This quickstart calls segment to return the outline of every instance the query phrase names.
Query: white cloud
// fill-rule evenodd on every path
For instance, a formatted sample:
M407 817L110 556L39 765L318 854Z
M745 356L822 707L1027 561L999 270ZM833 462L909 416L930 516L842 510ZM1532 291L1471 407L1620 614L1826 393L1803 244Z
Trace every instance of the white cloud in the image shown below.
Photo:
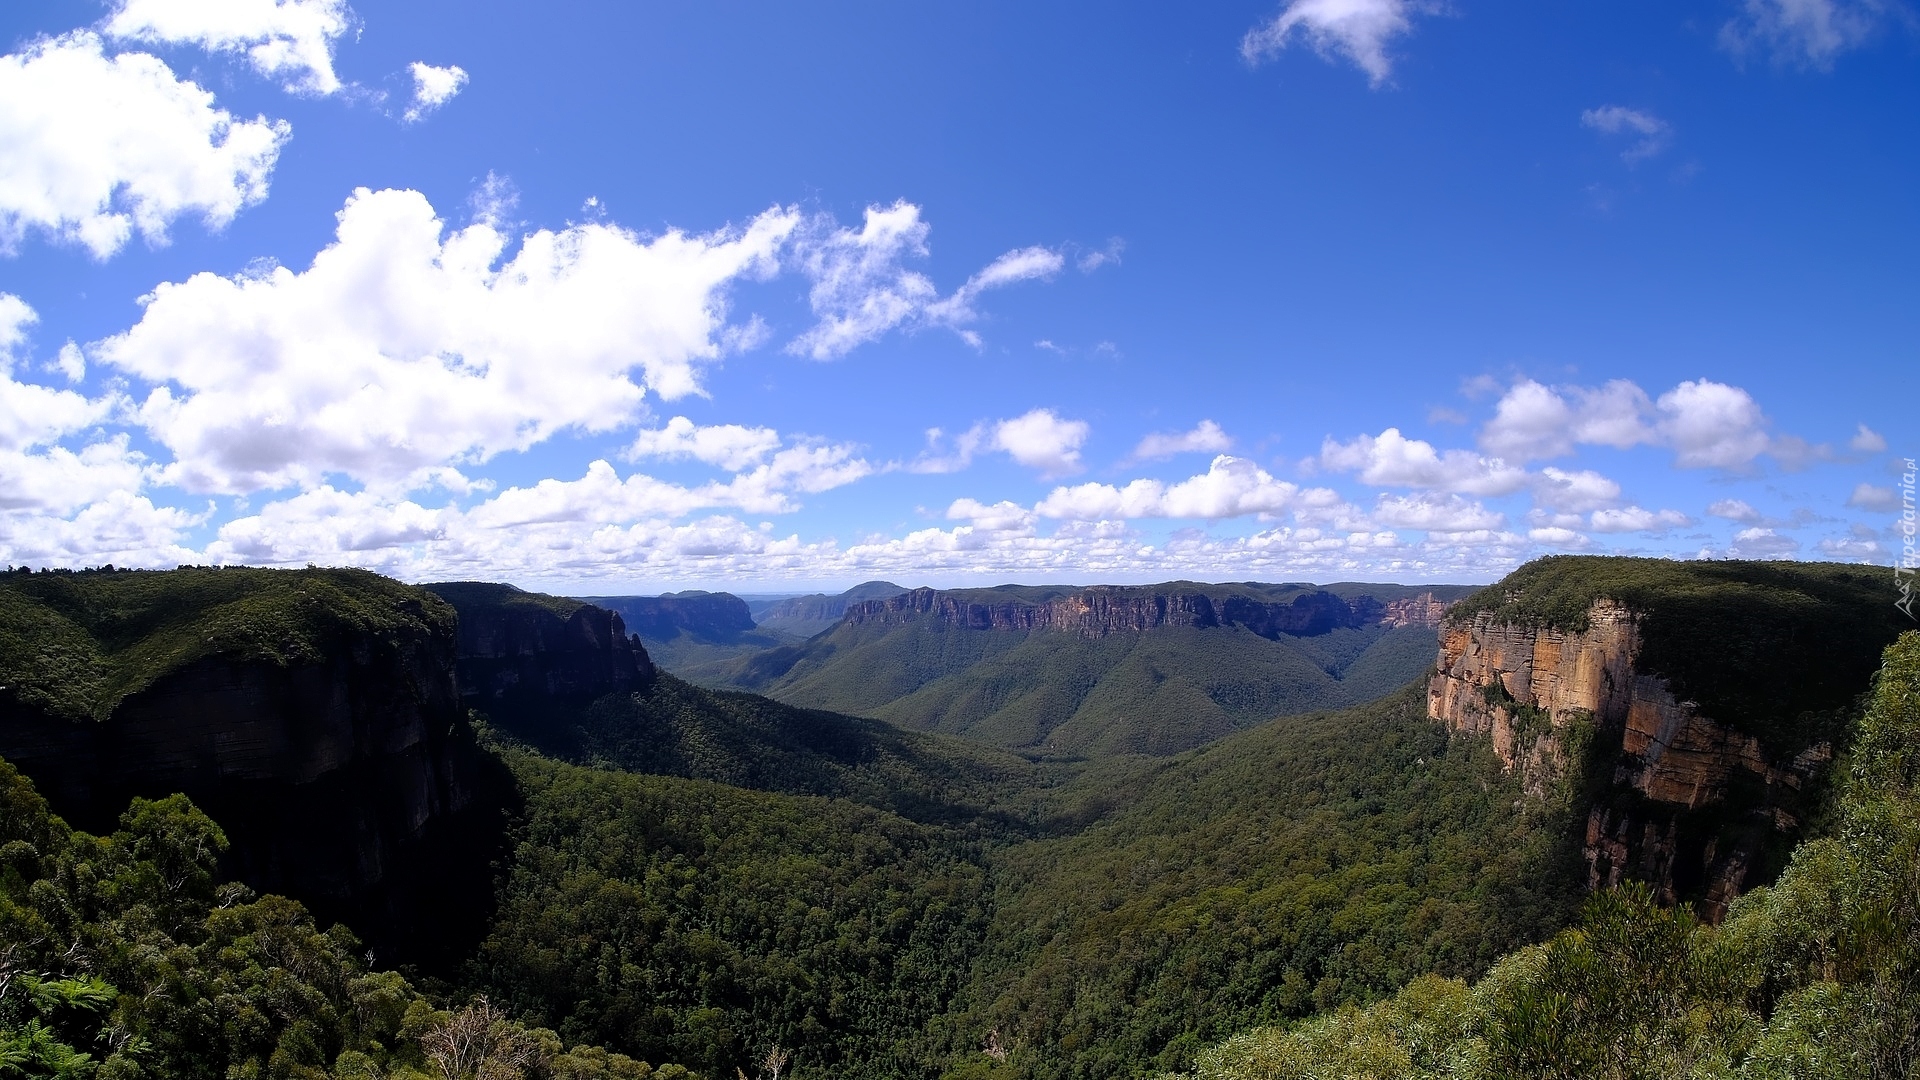
M1883 436L1869 428L1863 423L1858 425L1857 431L1849 444L1850 448L1857 452L1866 453L1875 453L1884 452L1888 445Z
M1589 525L1595 532L1610 533L1639 532L1659 533L1678 527L1687 527L1694 524L1694 520L1684 513L1672 510L1650 511L1637 506L1629 507L1593 511Z
M969 520L976 529L999 533L1011 533L1032 534L1038 516L1034 511L1010 501L1001 501L990 506L966 497L951 503L946 516L951 520Z
M1538 505L1577 514L1610 506L1617 502L1621 493L1620 484L1593 470L1570 471L1546 466L1535 480L1534 495Z
M1122 487L1099 483L1057 488L1034 508L1043 517L1084 521L1110 519L1175 518L1218 520L1246 515L1279 513L1293 506L1302 493L1295 484L1278 481L1251 461L1222 454L1214 459L1207 472L1171 485L1152 479L1138 479Z
M1111 237L1103 249L1083 252L1076 261L1077 268L1083 273L1091 273L1105 265L1118 265L1125 248L1125 241L1119 237Z
M69 517L46 514L0 514L0 550L5 560L16 564L73 568L111 564L130 567L164 567L203 560L203 556L180 544L182 532L204 520L204 516L169 507L156 507L148 499L128 491L113 491Z
M1664 440L1676 453L1675 464L1681 467L1710 467L1733 470L1743 467L1768 448L1770 442L1764 430L1765 420L1757 403L1745 390L1704 379L1684 382L1659 398L1656 404L1661 414L1660 429Z
M1528 538L1536 543L1551 547L1568 550L1579 550L1591 546L1591 541L1587 536L1572 529L1548 526L1529 529Z
M413 99L403 115L403 121L410 123L417 122L456 96L469 80L465 70L457 66L438 67L421 62L414 62L409 66L414 82Z
M38 314L21 298L10 293L0 292L0 369L10 370L15 357L15 351L26 342L28 328L38 322Z
M1152 433L1143 438L1130 457L1137 461L1156 460L1192 452L1221 453L1232 449L1232 440L1212 419L1202 419L1194 429L1186 432L1164 433Z
M1505 516L1458 495L1436 496L1429 493L1411 496L1381 495L1372 514L1374 520L1386 526L1451 533L1465 533L1504 528Z
M1752 559L1778 559L1791 557L1800 549L1800 542L1790 537L1778 535L1772 528L1755 527L1742 530L1736 534L1729 551L1734 557Z
M1847 505L1871 511L1881 511L1892 510L1901 504L1892 487L1879 487L1865 482L1857 485L1847 500Z
M1045 477L1057 477L1080 471L1080 449L1091 430L1085 421L1063 419L1049 409L1041 408L999 423L993 427L991 447L1007 452L1019 464L1040 470Z
M698 237L672 230L647 242L620 227L597 223L529 234L503 264L507 237L485 222L449 234L419 192L360 190L340 212L336 239L302 272L281 268L226 278L206 273L155 289L138 324L98 345L95 357L159 386L140 407L139 420L177 455L164 480L197 491L238 492L318 484L335 473L378 484L403 483L421 470L526 448L565 428L602 432L631 421L648 389L670 400L699 390L700 367L720 356L727 286L738 277L773 272L778 247L797 223L792 211L770 209L742 228Z
M1357 473L1362 482L1378 486L1402 487L1464 493L1483 497L1509 494L1526 486L1529 479L1524 470L1508 465L1503 459L1480 456L1464 450L1437 451L1427 442L1405 438L1397 428L1388 428L1378 436L1362 435L1346 445L1326 438L1319 460L1323 466L1336 471Z
M1634 141L1620 154L1630 165L1657 155L1666 147L1671 137L1671 128L1665 121L1649 113L1616 105L1607 105L1583 111L1581 121L1584 126L1608 135L1626 134L1634 137Z
M685 416L675 416L662 429L641 430L629 450L630 457L690 458L737 472L752 467L781 446L781 438L775 429L762 427L750 428L739 425L698 426Z
M1762 515L1753 507L1744 501L1736 499L1724 499L1713 502L1707 509L1708 515L1739 523L1756 523L1762 520Z
M1275 18L1247 32L1241 43L1242 57L1254 65L1290 46L1297 31L1325 59L1341 54L1368 74L1372 86L1379 87L1391 76L1392 60L1387 51L1388 40L1411 32L1411 16L1429 8L1416 0L1289 0Z
M1659 440L1646 418L1653 408L1645 392L1627 380L1613 380L1600 387L1550 388L1532 380L1524 380L1507 389L1496 406L1496 415L1481 431L1478 440L1483 450L1509 460L1521 461L1567 455L1579 444L1599 444L1622 449Z
M819 322L788 345L787 352L820 360L833 359L900 326L943 326L954 330L970 343L978 344L978 337L964 327L979 317L973 306L982 292L1017 282L1053 276L1065 262L1062 256L1046 248L1030 247L1008 252L974 275L951 296L941 299L931 279L902 265L907 258L926 258L929 227L921 218L920 208L902 200L889 207L868 207L859 231L839 226L827 218L816 219L797 242L799 268L814 282L808 298Z
M20 53L0 56L0 231L0 249L11 252L29 231L41 231L58 242L80 244L101 260L117 252L137 229L150 244L165 243L171 222L195 213L212 229L222 228L242 209L266 198L269 176L291 128L281 121L239 120L214 105L213 94L176 76L160 59L138 52L107 58L97 35L80 32L34 43Z
M1063 256L1048 248L1033 246L1005 253L974 275L951 296L927 305L925 316L930 323L956 329L970 344L979 345L978 336L962 328L980 317L973 305L981 293L991 289L1030 280L1044 280L1056 274L1064 264Z
M1720 45L1739 58L1761 51L1770 52L1777 64L1828 70L1837 56L1870 40L1897 9L1885 0L1745 0L1740 15L1722 26Z
M1873 538L1829 538L1820 540L1816 546L1823 556L1836 560L1848 560L1860 562L1879 562L1887 557L1887 548Z
M265 77L282 79L288 91L325 95L339 91L342 85L333 68L333 44L353 25L353 17L344 0L123 0L103 26L109 36L153 44L194 45L209 51L244 54L253 68Z

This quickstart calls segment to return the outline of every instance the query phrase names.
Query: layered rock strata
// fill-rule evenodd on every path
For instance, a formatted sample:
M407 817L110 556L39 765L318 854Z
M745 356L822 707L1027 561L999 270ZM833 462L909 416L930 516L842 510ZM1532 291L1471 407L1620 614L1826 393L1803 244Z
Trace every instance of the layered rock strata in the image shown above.
M1571 634L1548 627L1493 623L1490 612L1444 630L1436 671L1428 687L1429 715L1459 733L1489 735L1495 752L1509 769L1520 769L1530 794L1545 796L1577 770L1603 766L1608 791L1587 808L1584 846L1591 888L1615 885L1628 876L1652 882L1667 900L1697 899L1713 919L1748 885L1747 877L1767 833L1796 829L1800 796L1833 755L1824 741L1781 761L1758 740L1700 712L1696 703L1676 700L1663 677L1636 669L1642 640L1638 615L1613 601L1599 600L1589 609L1587 630Z
M1264 637L1317 635L1341 628L1357 628L1375 624L1438 626L1446 606L1431 594L1384 603L1366 595L1348 599L1326 591L1305 592L1286 602L1271 602L1243 596L1216 598L1197 592L1147 592L1137 589L1095 587L1036 602L1009 599L984 602L965 595L925 588L849 606L844 617L848 624L889 626L927 617L962 629L1065 632L1093 637L1171 627L1241 626Z

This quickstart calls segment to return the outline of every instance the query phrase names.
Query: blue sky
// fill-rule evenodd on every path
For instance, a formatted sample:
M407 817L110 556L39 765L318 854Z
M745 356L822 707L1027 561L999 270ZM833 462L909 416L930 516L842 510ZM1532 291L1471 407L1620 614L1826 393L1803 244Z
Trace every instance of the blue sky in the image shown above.
M878 576L912 584L1199 579L1485 581L1538 554L1573 551L1894 561L1920 357L1920 14L1900 0L1714 0L1607 4L1313 0L1200 6L346 3L333 0L15 0L0 11L0 343L0 564L354 564L417 580L480 576L575 591L828 588Z

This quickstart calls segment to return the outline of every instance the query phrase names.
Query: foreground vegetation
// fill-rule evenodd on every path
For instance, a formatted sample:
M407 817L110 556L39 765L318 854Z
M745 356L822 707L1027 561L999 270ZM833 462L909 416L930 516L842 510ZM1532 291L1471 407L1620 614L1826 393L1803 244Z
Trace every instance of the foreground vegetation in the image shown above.
M1835 828L1799 846L1777 884L1742 896L1719 928L1700 924L1687 911L1661 909L1633 885L1590 898L1576 927L1504 959L1475 985L1427 974L1370 1008L1348 1007L1292 1026L1261 1029L1230 1040L1200 1056L1196 1080L1339 1080L1530 1077L1558 1080L1879 1080L1920 1075L1920 634L1908 633L1888 649L1846 766Z
M523 1026L483 998L439 1009L398 973L366 969L358 940L342 925L321 931L302 905L280 896L256 897L241 884L218 882L217 862L227 843L221 829L183 797L134 801L112 835L96 837L69 829L11 765L0 761L0 1075L75 1080L446 1080L544 1078L551 1080L667 1080L687 1074L680 1066L653 1067L593 1046L567 1048L552 1031Z

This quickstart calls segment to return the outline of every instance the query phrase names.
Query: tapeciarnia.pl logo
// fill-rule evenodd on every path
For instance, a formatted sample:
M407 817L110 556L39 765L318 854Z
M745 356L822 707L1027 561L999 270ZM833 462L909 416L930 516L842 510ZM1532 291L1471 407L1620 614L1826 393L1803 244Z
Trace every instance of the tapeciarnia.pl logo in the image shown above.
M1920 620L1913 612L1915 568L1920 568L1920 552L1916 548L1916 512L1915 491L1916 471L1916 460L1908 457L1905 461L1905 470L1902 476L1902 512L1900 520L1900 529L1902 536L1902 555L1895 568L1895 578L1900 597L1894 604L1911 619Z

